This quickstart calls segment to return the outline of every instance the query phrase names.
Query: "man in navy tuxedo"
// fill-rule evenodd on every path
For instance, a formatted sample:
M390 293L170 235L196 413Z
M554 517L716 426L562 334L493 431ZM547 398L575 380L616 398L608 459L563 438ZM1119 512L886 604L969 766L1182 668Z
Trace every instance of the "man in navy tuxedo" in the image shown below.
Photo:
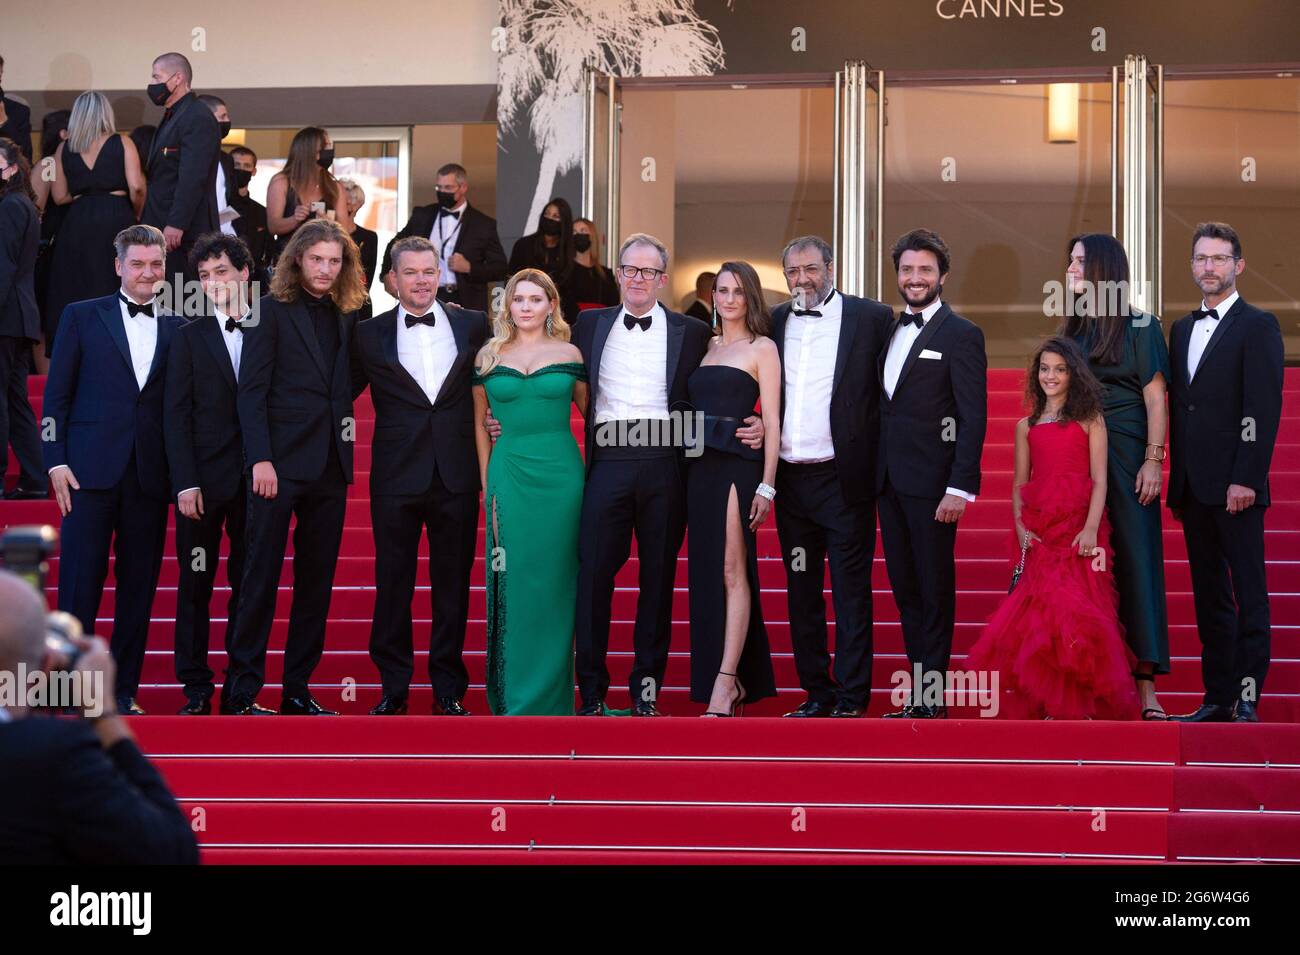
M110 546L116 556L114 624L110 644L117 666L115 694L120 712L142 714L135 700L143 664L152 604L160 570L170 493L162 421L166 358L178 318L155 311L156 289L163 280L167 244L160 229L139 224L121 231L115 239L115 267L123 284L114 295L70 304L64 311L45 389L44 460L63 519L57 607L77 616L88 634L94 631L107 572Z

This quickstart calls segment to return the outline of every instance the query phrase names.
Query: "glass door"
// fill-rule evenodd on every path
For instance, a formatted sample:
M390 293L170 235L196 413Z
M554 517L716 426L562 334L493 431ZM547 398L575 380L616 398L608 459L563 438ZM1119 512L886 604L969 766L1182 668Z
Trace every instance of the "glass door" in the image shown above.
M1163 72L1160 66L1149 64L1144 55L1130 55L1125 58L1123 108L1123 154L1124 158L1122 228L1121 240L1128 255L1130 268L1130 302L1133 307L1159 316L1162 312L1162 286L1161 282L1163 207L1163 130L1162 107Z
M835 76L835 151L834 244L838 287L847 294L880 298L883 269L880 242L882 208L880 202L883 172L883 146L884 114L881 108L884 80L883 71L873 71L863 61L849 61Z
M620 238L619 227L619 157L621 90L617 77L588 69L585 73L585 82L582 179L583 191L581 215L595 223L603 242L603 257L606 268L613 268Z

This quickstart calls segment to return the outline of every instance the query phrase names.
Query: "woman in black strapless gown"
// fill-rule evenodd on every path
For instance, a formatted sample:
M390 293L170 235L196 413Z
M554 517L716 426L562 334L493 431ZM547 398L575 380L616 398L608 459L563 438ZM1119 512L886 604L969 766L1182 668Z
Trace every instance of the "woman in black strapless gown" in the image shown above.
M687 491L691 657L691 700L710 704L705 715L732 716L739 704L775 695L776 689L767 634L763 623L757 567L756 529L767 517L771 504L779 444L780 362L775 343L765 335L768 319L756 273L746 262L727 262L720 268L713 288L722 333L712 339L704 360L687 382L697 430L687 461ZM736 427L752 413L761 396L765 447L760 451L745 446L735 435Z

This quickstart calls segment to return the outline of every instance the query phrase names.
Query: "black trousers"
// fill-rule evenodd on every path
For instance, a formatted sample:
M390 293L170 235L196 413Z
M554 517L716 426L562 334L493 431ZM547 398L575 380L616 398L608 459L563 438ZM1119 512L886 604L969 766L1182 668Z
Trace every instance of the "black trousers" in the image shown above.
M1198 632L1202 645L1202 671L1206 704L1232 706L1239 698L1254 702L1260 698L1270 659L1270 611L1265 569L1264 528L1265 508L1253 506L1236 515L1230 515L1222 504L1206 505L1188 496L1181 514L1190 567Z
M347 484L332 450L324 475L310 483L279 477L277 497L268 500L254 494L248 480L246 529L247 547L234 641L229 648L229 666L225 692L228 699L253 699L265 683L265 657L273 622L291 518L297 521L294 529L293 592L285 651L283 697L306 695L310 678L323 652L327 618L345 518Z
M428 576L431 589L431 620L428 671L435 696L462 699L468 687L468 674L462 658L469 610L469 592L476 547L479 494L449 492L436 472L430 487L423 495L377 495L371 498L371 512L376 551L376 601L369 646L370 657L379 670L384 694L406 698L414 669L412 603L416 582L420 534L425 531L429 541Z
M112 489L71 491L72 509L62 521L61 530L58 607L77 616L87 634L93 634L107 576L110 546L114 556L115 598L114 623L109 645L117 667L115 696L137 696L144 661L151 613L163 555L168 505L167 500L147 496L140 486L134 453L129 459L122 480Z
M611 679L606 665L615 577L629 557L632 537L635 532L639 562L639 591L633 637L634 664L628 679L632 702L658 699L667 667L671 637L673 592L676 562L685 534L685 488L676 454L634 458L611 455L596 458L590 470L584 492L579 537L579 568L575 625L576 675L582 701L604 700Z
M905 646L911 664L921 663L924 672L945 672L949 665L955 621L955 543L958 524L938 522L934 515L942 497L920 497L903 494L887 483L878 504L882 542L892 591L899 610Z
M875 501L851 505L845 501L834 461L817 464L780 463L777 474L778 501L776 521L787 582L792 648L801 685L811 700L827 704L841 701L865 708L870 698L873 657L871 568L875 546ZM823 593L824 565L829 562L836 621L834 672L832 677L825 602Z
M246 490L242 481L238 493L228 501L204 500L203 516L197 520L186 518L177 511L175 538L179 567L174 654L175 673L187 696L210 698L214 691L213 672L208 664L210 625L210 608L223 531L228 539L227 577L230 587L224 643L228 658L234 639L245 558Z
M24 338L0 336L0 484L8 467L8 447L12 446L20 468L18 487L27 490L44 490L48 487L46 474L42 464L39 431L27 393L27 379L30 371L32 342Z

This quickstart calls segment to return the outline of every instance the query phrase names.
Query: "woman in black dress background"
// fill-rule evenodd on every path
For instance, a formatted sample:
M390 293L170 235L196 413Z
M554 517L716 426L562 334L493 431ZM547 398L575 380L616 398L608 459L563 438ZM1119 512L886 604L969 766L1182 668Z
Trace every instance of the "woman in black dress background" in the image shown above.
M42 342L52 340L52 325L57 316L49 316L45 307L48 292L54 241L70 207L50 201L52 178L41 174L43 162L47 159L53 162L58 147L67 137L67 127L71 114L69 110L55 110L43 116L41 135L41 162L33 166L30 176L30 181L36 207L41 217L41 235L35 274L35 294L41 313ZM34 351L36 374L45 374L49 367L43 344Z
M701 431L687 458L688 563L691 648L691 700L709 703L705 716L732 716L738 704L775 695L776 689L767 634L763 623L757 570L756 531L770 512L780 444L781 361L774 341L766 335L770 322L755 269L746 262L726 262L720 267L712 288L721 331L711 340L704 359L688 381L689 399ZM753 412L761 398L765 445L761 451L748 448L735 436L735 428Z
M544 207L535 232L520 237L513 245L509 261L509 272L514 274L523 269L532 268L545 272L561 290L568 281L573 267L575 251L573 233L574 217L569 203L563 197L555 197Z
M1119 593L1119 613L1126 641L1139 662L1134 673L1144 719L1166 720L1155 693L1155 675L1169 673L1169 644L1162 540L1160 494L1168 421L1166 390L1169 368L1167 345L1158 317L1128 309L1129 265L1122 245L1109 234L1089 234L1073 237L1067 247L1067 284L1073 305L1068 310L1060 333L1077 341L1088 358L1089 367L1104 387L1103 412L1107 429L1109 468L1106 506L1112 528L1113 570Z
M590 219L578 218L573 223L574 256L573 265L567 280L559 289L561 296L563 314L574 320L584 307L597 307L617 305L620 300L620 293L613 275L600 261L601 238L595 225Z
M55 177L50 190L55 203L70 206L53 247L45 314L48 325L45 343L46 355L52 355L57 324L65 306L73 302L109 295L121 286L115 270L113 240L119 232L137 222L145 200L145 181L135 144L128 136L116 133L113 108L104 94L91 90L76 97L69 120L67 139L55 152Z

